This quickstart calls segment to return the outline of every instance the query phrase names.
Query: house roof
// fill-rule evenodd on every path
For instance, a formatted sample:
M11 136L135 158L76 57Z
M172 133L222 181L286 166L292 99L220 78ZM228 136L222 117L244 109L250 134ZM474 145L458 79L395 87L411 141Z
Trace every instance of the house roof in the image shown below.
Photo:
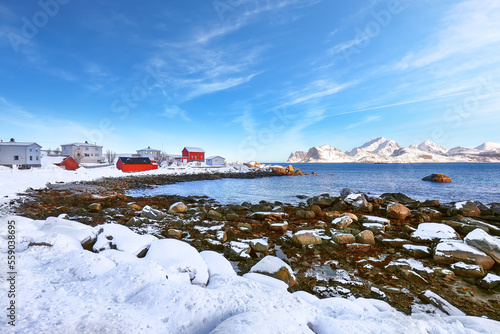
M220 156L211 156L205 159L208 160L216 158L226 159Z
M198 147L185 147L186 150L190 152L203 152L203 153L205 152L202 148Z
M161 152L161 150L149 148L145 148L143 149L137 150L137 152L144 151L150 151Z
M123 164L152 164L150 159L147 157L119 157L119 159L122 163Z
M97 147L101 147L101 148L104 146L92 144L86 143L72 143L68 144L60 145L62 146L82 146Z
M8 141L10 142L0 142L0 145L5 146L29 146L34 144L35 145L39 146L41 148L42 146L34 142L12 142Z

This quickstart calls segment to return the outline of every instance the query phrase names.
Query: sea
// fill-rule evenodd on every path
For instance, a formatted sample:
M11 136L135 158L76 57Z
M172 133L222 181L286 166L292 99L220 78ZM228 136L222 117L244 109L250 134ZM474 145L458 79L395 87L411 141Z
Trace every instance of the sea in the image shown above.
M215 180L184 182L158 186L152 189L130 191L128 195L135 196L176 195L185 196L207 196L222 204L240 204L244 202L257 203L261 201L273 202L278 201L295 205L304 200L296 196L301 195L309 197L327 193L333 196L338 196L343 188L349 188L360 191L370 196L379 196L384 193L393 193L400 192L416 200L437 199L443 203L447 203L468 200L477 201L487 204L496 202L500 203L500 163L485 163L477 164L471 163L395 164L330 163L292 164L307 174L314 172L319 175L297 176L267 177L254 179L234 179L230 178ZM437 183L422 181L422 178L434 173L442 173L452 178L452 183ZM288 166L287 162L279 165Z

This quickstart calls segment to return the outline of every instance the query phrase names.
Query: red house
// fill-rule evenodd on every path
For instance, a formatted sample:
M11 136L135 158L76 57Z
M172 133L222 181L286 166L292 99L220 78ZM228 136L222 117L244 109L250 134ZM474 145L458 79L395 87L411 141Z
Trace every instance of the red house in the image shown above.
M196 147L185 147L182 152L182 162L186 163L187 162L197 161L198 162L204 162L205 160L205 152L202 148Z
M71 157L68 157L61 162L62 163L57 164L57 166L63 167L67 170L71 170L72 171L76 170L80 167L78 162L76 161Z
M118 160L116 165L118 169L122 170L123 172L144 171L158 169L158 165L152 163L150 159L146 157L120 157Z

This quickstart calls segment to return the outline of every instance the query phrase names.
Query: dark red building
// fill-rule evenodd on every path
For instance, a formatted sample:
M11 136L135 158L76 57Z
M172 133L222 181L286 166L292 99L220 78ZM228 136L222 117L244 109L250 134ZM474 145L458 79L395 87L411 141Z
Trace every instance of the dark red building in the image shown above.
M57 166L63 167L67 170L71 170L72 171L76 170L80 167L78 162L76 161L71 157L68 157L61 162L62 163L57 164Z
M198 162L204 162L205 160L205 152L202 148L196 147L185 147L182 152L182 161L183 163L195 161Z
M118 160L116 165L118 169L122 170L123 172L144 171L158 169L158 165L152 163L148 157L120 157Z

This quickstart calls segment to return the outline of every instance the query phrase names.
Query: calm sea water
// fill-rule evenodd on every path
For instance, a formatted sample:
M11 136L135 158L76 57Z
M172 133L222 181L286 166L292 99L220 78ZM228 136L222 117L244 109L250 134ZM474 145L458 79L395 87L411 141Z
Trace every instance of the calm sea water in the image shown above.
M378 196L385 192L401 192L417 200L437 199L445 203L453 201L468 200L480 201L484 203L500 202L500 164L410 164L406 165L386 164L363 164L352 163L348 164L294 164L295 167L309 173L316 172L319 176L290 176L253 179L224 179L218 180L185 182L161 186L152 189L129 192L133 196L153 196L163 194L187 196L192 195L205 195L214 199L222 204L239 204L243 202L257 203L262 200L273 202L278 201L295 204L302 201L295 196L300 195L313 196L325 193L337 196L343 188L352 188L374 196ZM443 184L421 181L422 178L433 173L444 173L452 178L452 183Z

